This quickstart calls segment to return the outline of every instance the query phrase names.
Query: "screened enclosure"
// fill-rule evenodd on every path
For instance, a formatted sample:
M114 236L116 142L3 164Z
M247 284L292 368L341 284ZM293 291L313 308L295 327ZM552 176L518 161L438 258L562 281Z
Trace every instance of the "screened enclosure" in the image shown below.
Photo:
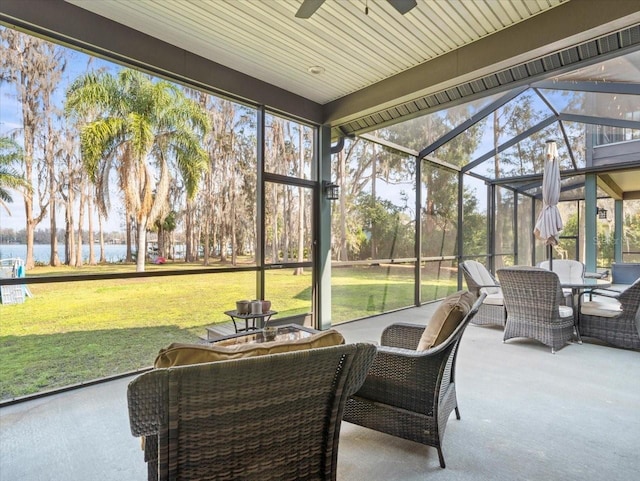
M546 140L557 142L562 184L559 209L565 225L552 256L583 261L589 270L607 270L613 262L640 262L640 52L638 48L576 70L458 101L348 136L327 137L329 128L173 78L97 57L2 26L3 71L0 135L5 141L2 154L31 187L12 190L11 212L33 207L32 220L21 225L0 209L1 257L19 257L24 243L28 270L24 283L33 295L20 305L0 305L3 324L1 351L3 356L1 397L5 399L143 368L149 364L161 344L198 339L206 325L228 321L223 313L238 299L270 299L280 319L301 319L320 328L437 300L465 286L457 266L465 259L476 259L493 271L505 265L537 265L550 254L532 232L542 205L542 180ZM156 123L141 165L126 171L136 138L107 139L94 163L86 164L82 133L89 124L99 133L104 123L147 112L79 103L69 109L69 95L78 80L108 73L106 86L116 85L123 71L138 79L137 101L161 86L173 102L193 109L189 127L175 138L166 118ZM19 78L49 79L46 89L20 90ZM28 64L8 54L19 48L39 54ZM337 200L327 199L322 182L331 180L340 187ZM32 244L46 250L43 258L27 254L29 231ZM195 143L187 159L201 156L202 164L185 162L186 138ZM184 111L173 117L174 127L184 127ZM122 248L115 259L105 254L109 245ZM37 69L48 58L47 71Z

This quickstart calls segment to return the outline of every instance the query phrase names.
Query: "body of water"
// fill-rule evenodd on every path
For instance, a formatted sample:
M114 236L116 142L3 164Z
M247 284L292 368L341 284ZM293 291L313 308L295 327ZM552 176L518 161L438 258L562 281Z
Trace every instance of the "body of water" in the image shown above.
M26 244L0 244L0 259L15 258L19 258L25 261L26 259L27 248ZM105 255L107 262L115 262L124 261L126 254L126 245L120 244L105 244ZM50 244L34 244L34 259L36 263L40 263L49 264L51 248ZM82 249L83 262L88 262L89 256L89 245L83 244ZM61 262L65 261L64 248L64 243L58 243L58 255ZM95 243L94 251L97 261L100 257L100 245Z

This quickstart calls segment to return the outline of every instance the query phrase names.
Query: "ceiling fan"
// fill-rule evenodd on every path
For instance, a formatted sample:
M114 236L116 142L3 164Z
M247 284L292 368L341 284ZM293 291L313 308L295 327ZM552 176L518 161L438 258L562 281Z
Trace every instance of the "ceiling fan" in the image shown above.
M310 18L315 12L326 0L303 0L302 4L295 15L296 17L306 19ZM403 15L418 5L416 0L387 0L392 7L396 9L399 13Z

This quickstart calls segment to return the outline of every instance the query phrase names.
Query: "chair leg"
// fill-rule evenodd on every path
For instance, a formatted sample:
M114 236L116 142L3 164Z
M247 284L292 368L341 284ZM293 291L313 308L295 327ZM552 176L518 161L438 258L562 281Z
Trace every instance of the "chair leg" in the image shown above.
M438 452L439 459L440 465L440 467L444 469L446 467L445 464L444 457L442 451L443 450L439 447L437 448Z
M456 416L457 420L460 420L461 418L458 406L456 406L455 409Z

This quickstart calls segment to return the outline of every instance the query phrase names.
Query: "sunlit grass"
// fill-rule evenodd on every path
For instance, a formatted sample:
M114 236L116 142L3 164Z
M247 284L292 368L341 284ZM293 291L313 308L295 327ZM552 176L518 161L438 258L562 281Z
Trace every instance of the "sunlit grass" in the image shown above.
M33 295L22 304L0 306L0 399L6 399L139 369L152 364L159 349L173 342L195 342L206 335L206 326L229 321L224 311L234 309L236 300L255 298L256 272L235 272L145 278L69 282L45 284L31 284L29 288ZM334 269L332 279L332 321L336 323L413 305L413 269L395 266ZM267 271L267 297L280 318L310 312L311 306L312 276L309 271L294 277L292 269ZM52 275L69 274L68 268L38 267L30 275ZM427 289L451 290L456 288L450 281L434 282ZM128 266L108 265L103 272L120 272Z

